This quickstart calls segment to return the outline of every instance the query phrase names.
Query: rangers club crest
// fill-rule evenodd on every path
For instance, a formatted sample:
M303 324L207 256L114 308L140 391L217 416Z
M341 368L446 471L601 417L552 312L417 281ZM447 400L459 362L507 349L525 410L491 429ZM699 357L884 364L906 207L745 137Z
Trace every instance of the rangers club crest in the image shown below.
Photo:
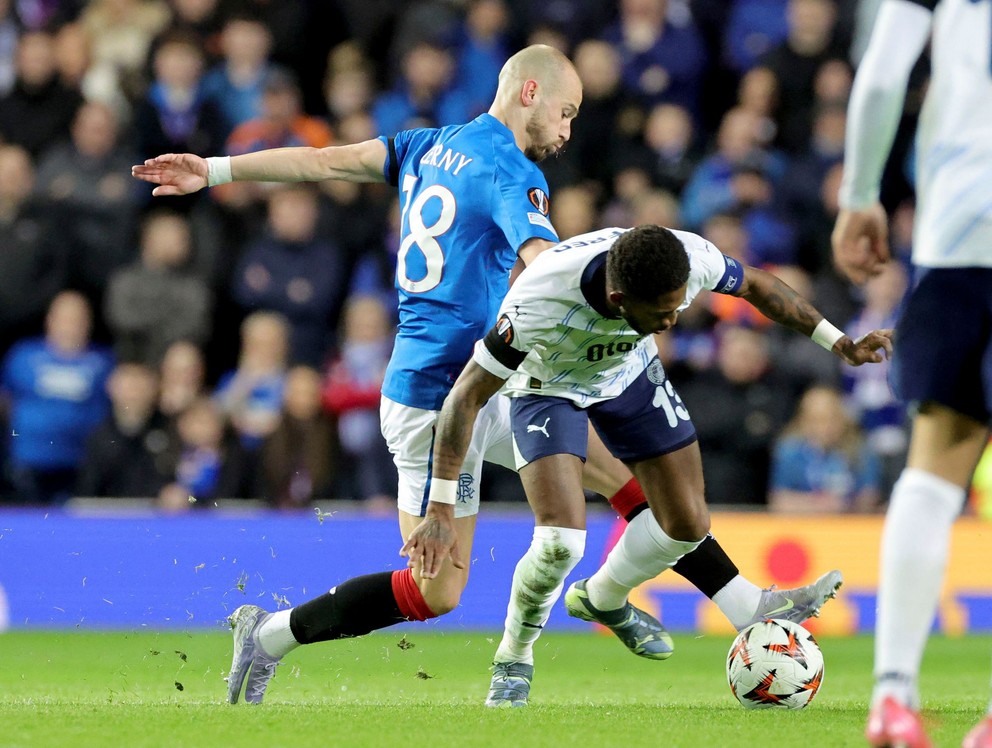
M527 194L530 202L537 210L541 215L548 216L549 212L549 199L547 194L542 189L534 187L528 190Z

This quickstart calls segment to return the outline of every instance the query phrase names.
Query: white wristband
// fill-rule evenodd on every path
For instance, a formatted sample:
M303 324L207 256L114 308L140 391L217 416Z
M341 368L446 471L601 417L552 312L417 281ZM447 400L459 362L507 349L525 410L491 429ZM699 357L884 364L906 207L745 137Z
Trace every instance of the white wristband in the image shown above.
M456 501L459 480L432 478L429 493L429 501L446 504L454 505Z
M838 340L845 336L845 333L837 328L827 320L823 319L818 323L811 336L812 341L829 351L831 351Z
M210 157L206 159L208 168L207 183L208 187L229 183L233 181L230 155L221 157Z

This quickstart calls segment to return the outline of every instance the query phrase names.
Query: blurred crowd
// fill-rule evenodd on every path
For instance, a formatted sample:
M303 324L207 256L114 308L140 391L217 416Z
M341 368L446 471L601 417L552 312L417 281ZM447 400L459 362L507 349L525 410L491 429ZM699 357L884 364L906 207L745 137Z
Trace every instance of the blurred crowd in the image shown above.
M378 429L378 392L396 320L392 273L398 241L399 199L386 185L321 184L283 186L235 183L182 198L151 198L149 187L130 178L129 165L162 153L237 154L276 146L348 144L406 128L464 122L489 108L502 62L525 43L550 43L572 56L584 84L584 100L566 152L543 166L551 188L551 218L562 238L604 226L653 223L700 232L727 254L776 273L852 334L892 324L909 278L901 261L861 290L838 278L828 259L853 64L871 19L872 3L847 0L434 0L0 0L0 412L4 421L2 503L58 504L72 496L149 497L176 511L205 506L219 498L260 498L278 507L308 507L321 498L348 498L389 505L396 475ZM808 340L768 323L737 299L714 295L702 297L658 345L699 432L710 503L795 510L856 511L876 509L901 466L907 444L903 417L887 386L887 365L849 369ZM908 257L913 211L909 157L914 111L927 72L920 69L882 197L893 215L892 242L899 259ZM517 479L492 472L487 498L522 499Z

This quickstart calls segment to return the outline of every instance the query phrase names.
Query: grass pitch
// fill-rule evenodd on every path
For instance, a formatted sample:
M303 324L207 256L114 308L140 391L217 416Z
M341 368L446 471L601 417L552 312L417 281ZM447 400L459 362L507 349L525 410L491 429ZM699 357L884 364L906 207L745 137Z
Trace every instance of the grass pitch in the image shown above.
M812 706L801 712L745 712L733 699L724 680L724 661L730 638L677 636L677 653L666 663L632 657L613 637L595 634L546 634L539 642L531 707L515 710L488 710L481 705L490 680L487 665L495 648L497 635L409 628L379 632L366 638L304 647L285 658L261 707L224 704L224 677L230 661L230 636L223 632L136 632L10 632L0 636L0 746L130 746L292 746L506 746L513 748L562 745L693 748L700 746L860 746L870 685L871 639L822 639L826 665L825 683ZM925 711L936 746L955 746L986 709L990 638L935 639L930 644L924 666Z

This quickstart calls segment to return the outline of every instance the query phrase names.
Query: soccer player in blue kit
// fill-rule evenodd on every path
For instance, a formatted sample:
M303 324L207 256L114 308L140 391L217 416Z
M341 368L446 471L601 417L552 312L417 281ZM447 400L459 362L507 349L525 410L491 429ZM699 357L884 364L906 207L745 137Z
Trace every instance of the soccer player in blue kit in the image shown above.
M431 451L439 409L480 336L494 323L514 262L528 263L558 241L548 217L547 183L535 163L563 149L581 102L581 83L568 58L550 47L535 44L510 57L501 72L496 97L489 112L464 125L404 132L342 147L276 149L237 156L205 159L191 154L164 154L132 168L135 177L156 184L155 196L186 194L227 181L320 181L389 182L401 190L402 229L396 280L400 301L399 330L383 388L381 426L399 473L399 521L404 541L422 521L431 480ZM455 552L436 575L424 576L416 565L347 580L320 597L290 609L269 613L248 604L231 614L235 652L229 679L229 701L236 702L246 679L245 701L259 703L280 659L298 645L356 636L403 621L433 618L454 609L465 586L479 501L478 485L483 459L514 468L507 405L496 397L480 415L449 507ZM840 585L839 572L829 572L813 584L794 590L762 590L747 580L710 536L674 569L711 597L738 629L769 614L801 621L815 614ZM513 595L509 606L506 632L498 650L489 706L525 705L532 671L532 645L544 621L529 621ZM630 472L593 437L584 476L586 486L608 497L620 514L631 518L645 507L642 491ZM538 526L531 546L516 569L515 584L529 584L555 538ZM533 589L535 596L550 598L553 591ZM656 622L644 615L645 636ZM649 636L657 646L668 646L660 636Z

